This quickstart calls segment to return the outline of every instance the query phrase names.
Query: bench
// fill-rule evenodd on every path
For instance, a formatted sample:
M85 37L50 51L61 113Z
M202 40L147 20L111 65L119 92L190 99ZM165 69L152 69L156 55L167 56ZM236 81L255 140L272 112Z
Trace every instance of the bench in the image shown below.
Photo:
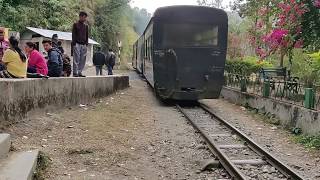
M272 80L273 78L277 78L281 77L285 81L287 77L287 70L284 66L284 68L262 68L260 72L260 73L262 76L264 80Z
M279 68L262 68L260 72L264 81L269 81L270 83L270 88L274 91L276 87L276 83L282 83L283 85L283 89L281 93L283 96L285 92L293 93L294 94L298 94L299 85L298 80L299 82L299 78L297 77L292 77L290 71L288 71L286 67L283 67Z

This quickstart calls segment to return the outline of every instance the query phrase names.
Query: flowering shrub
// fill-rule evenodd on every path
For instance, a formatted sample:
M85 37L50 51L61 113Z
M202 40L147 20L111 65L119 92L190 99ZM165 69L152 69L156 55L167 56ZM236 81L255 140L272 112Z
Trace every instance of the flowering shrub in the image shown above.
M268 8L264 7L260 9L259 13L262 17L256 21L254 38L251 39L251 41L256 47L256 51L257 55L259 55L261 59L264 59L270 55L280 50L282 56L280 61L283 61L283 56L288 54L293 48L301 48L303 45L303 41L300 36L302 31L301 24L301 18L308 10L302 1L294 0L283 0L277 4L277 10L275 10L275 15L271 22L275 22L271 30L267 29L266 24L270 23L270 17L264 19L263 15L268 15Z
M318 8L320 8L320 0L314 0L314 6Z

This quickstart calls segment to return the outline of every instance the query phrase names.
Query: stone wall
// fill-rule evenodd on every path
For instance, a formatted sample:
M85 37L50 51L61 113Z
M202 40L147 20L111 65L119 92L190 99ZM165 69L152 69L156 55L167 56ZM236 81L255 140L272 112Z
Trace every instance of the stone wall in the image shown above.
M320 122L319 111L315 111L305 108L301 106L297 106L289 103L268 98L264 98L260 96L255 95L241 92L232 88L224 87L220 95L225 99L231 102L244 106L248 106L256 109L263 113L268 113L273 114L276 118L280 119L281 125L289 129L296 128L301 128L304 134L315 135L320 134Z
M71 78L61 78L39 79L1 79L0 84L0 121L13 122L25 118L30 111L41 108L44 108L48 106L61 107L72 105L84 104L92 101L96 98L104 97L116 91L129 87L129 76L106 76L104 77Z

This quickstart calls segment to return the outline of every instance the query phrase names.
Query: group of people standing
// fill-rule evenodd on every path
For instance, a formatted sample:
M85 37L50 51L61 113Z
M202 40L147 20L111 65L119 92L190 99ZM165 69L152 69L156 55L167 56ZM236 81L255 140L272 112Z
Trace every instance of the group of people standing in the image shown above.
M100 47L98 47L96 52L93 56L93 63L96 68L96 76L103 75L103 66L106 65L108 73L108 75L113 75L113 68L115 64L116 60L116 56L112 49L109 49L108 53L106 55L102 52Z
M37 49L36 44L28 41L24 46L24 52L20 49L18 40L12 35L7 42L4 37L4 29L0 27L0 78L25 78L30 75L32 77L53 77L70 76L72 71L70 58L65 54L57 35L53 35L52 39L44 40L42 43L44 49L47 53L47 57L44 57ZM87 49L89 37L88 29L88 25L85 23L88 15L84 12L80 12L78 22L74 23L72 33L72 44L73 66L73 77L85 77L82 73L86 63ZM99 54L100 50L99 53L95 53L94 58L94 62L100 61L102 59L111 71L107 74L112 74L112 70L114 63L106 63L110 58L111 62L115 56L113 52L109 52L107 56Z

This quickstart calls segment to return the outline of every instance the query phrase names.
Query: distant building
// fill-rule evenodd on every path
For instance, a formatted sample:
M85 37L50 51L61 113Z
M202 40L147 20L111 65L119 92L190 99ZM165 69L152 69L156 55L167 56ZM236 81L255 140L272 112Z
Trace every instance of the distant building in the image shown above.
M20 42L21 44L25 44L27 42L32 42L36 44L38 48L39 52L43 53L44 54L46 53L44 49L43 50L42 41L45 39L51 39L54 34L57 34L59 39L62 43L62 45L65 51L65 53L71 56L71 49L72 33L70 32L64 32L51 30L35 28L31 27L27 27L25 31L20 35ZM89 39L88 51L87 56L87 64L92 65L93 50L93 46L100 44L95 41L91 39Z

